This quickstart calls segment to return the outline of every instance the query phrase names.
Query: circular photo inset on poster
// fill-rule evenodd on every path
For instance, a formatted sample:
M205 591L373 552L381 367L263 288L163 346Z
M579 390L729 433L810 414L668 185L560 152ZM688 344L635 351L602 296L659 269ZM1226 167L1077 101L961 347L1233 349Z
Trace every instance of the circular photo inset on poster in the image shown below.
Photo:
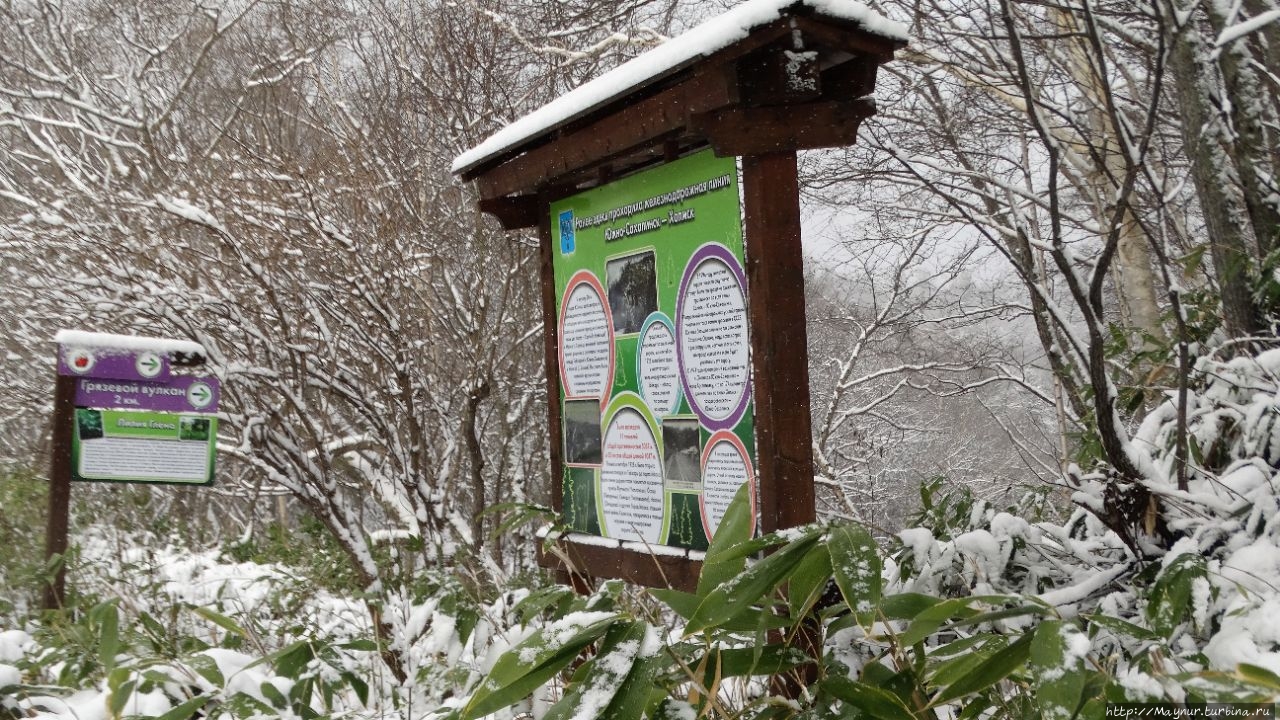
M675 335L672 322L664 313L656 312L650 315L643 325L637 346L636 366L641 394L655 415L669 415L677 412L681 391Z
M750 360L745 278L739 263L728 248L717 243L708 243L696 250L686 268L680 286L676 318L678 354L682 387L691 408L707 428L713 431L732 428L745 412L750 396Z
M559 362L561 379L566 396L576 397L594 397L604 401L611 387L614 368L614 333L612 319L602 286L598 278L588 270L581 270L573 275L567 285L562 300L559 321Z
M607 409L603 443L598 495L601 514L601 535L611 538L659 544L663 539L666 507L662 465L655 420L640 397L634 393L624 392L617 395Z
M701 507L703 524L708 540L713 537L731 501L744 483L750 483L751 513L754 535L755 509L754 475L749 453L737 435L724 430L716 432L708 441L701 460L703 491L701 499Z

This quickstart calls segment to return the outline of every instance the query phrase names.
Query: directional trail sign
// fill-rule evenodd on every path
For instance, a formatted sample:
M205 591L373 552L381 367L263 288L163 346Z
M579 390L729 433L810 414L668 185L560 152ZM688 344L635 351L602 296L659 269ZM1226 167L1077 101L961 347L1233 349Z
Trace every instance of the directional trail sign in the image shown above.
M171 370L168 356L154 351L134 351L109 347L78 345L59 345L59 374L72 376L119 380L132 380L152 382L166 382L170 377Z
M59 335L59 377L74 382L74 418L61 421L73 425L71 480L188 484L212 483L220 382L214 376L175 374L171 354L202 355L203 350L191 342L87 333L68 333Z
M158 411L211 413L217 410L220 391L219 379L209 376L198 376L172 375L166 383L108 380L82 377L76 380L75 403L77 407L148 410Z
M213 483L220 386L217 377L177 373L173 368L204 364L205 351L197 342L63 330L57 334L57 377L55 385L48 518L46 533L46 560L50 563L67 552L71 485L73 481L95 481L205 485ZM62 608L65 595L65 569L61 566L45 586L43 608Z

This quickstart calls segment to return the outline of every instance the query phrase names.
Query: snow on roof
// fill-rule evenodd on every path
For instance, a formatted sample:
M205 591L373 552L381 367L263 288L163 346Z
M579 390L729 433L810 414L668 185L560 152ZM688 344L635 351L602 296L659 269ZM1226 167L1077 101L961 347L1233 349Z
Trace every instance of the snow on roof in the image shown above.
M180 353L204 355L205 351L201 344L185 340L132 336L72 330L60 330L53 339L58 345L92 348L109 349L127 351L149 351L159 353Z
M748 0L577 88L499 130L482 143L458 156L452 164L452 172L457 173L467 170L567 121L614 99L619 95L641 84L670 72L695 59L706 56L748 36L751 30L781 18L787 8L808 7L821 15L856 22L867 32L897 41L907 41L907 31L904 25L887 19L860 3L852 0Z

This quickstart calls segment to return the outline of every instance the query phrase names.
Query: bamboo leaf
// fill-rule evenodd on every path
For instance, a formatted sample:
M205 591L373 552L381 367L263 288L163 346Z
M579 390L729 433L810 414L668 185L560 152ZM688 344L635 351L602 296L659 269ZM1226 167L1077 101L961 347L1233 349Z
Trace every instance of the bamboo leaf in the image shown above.
M856 708L866 715L883 720L907 720L917 717L900 697L886 690L840 677L830 677L822 681L822 688L829 694Z
M917 593L902 593L882 598L880 606L880 612L889 619L912 619L924 611L943 602L943 599L928 595Z
M701 598L692 594L670 589L657 588L650 590L650 594L662 601L683 619L687 620L691 618L696 610Z
M981 646L940 662L932 668L929 680L936 686L948 686L954 683L975 666L990 657L1006 648L1008 643L1003 637L994 635L980 635L973 638L983 642ZM938 654L936 649L930 656Z
M1160 639L1160 635L1148 629L1115 617L1099 614L1082 615L1090 623L1111 631L1119 635L1131 637L1140 640L1154 641Z
M834 577L851 610L855 612L867 612L875 609L880 603L882 588L882 564L879 554L879 549L874 540L865 529L857 525L834 528L827 542Z
M754 517L750 497L750 483L743 483L728 506L716 530L706 554L697 588L697 595L704 596L716 587L742 572L746 558L733 552L736 547L750 540Z
M923 610L914 616L912 623L900 637L901 643L906 646L914 645L936 632L945 622L953 617L970 617L978 613L970 607L976 603L1003 603L1015 598L1009 596L997 595L957 598L940 602Z
M738 648L714 650L699 660L699 667L706 659L707 670L703 672L704 684L716 673L721 677L737 677L771 675L815 662L812 658L796 648L777 645L768 645L761 648Z
M593 616L588 620L571 616L538 631L502 655L459 714L460 720L474 720L511 705L520 700L571 663L583 648L601 638L620 618L612 613L603 617Z
M584 664L563 696L544 716L544 720L564 720L589 714L593 718L638 718L652 682L652 665L640 664L640 674L647 677L631 677L640 661L639 652L644 644L649 627L642 621L616 622L608 631L595 658ZM617 707L620 694L636 700L633 707ZM636 680L644 683L645 687L639 688Z
M195 654L188 658L187 663L195 672L206 680L215 687L220 687L225 685L225 679L216 662L212 657L202 654Z
M1038 616L1044 616L1049 614L1053 611L1044 605L1030 604L979 613L954 622L952 627L967 627L998 620L1029 615Z
M1153 629L1161 636L1166 638L1170 637L1174 629L1185 621L1192 591L1192 582L1205 574L1204 558L1188 554L1179 556L1163 570L1153 585L1149 596L1146 610L1147 618Z
M832 574L832 564L831 555L828 548L820 547L819 551L806 555L791 576L788 591L788 601L792 617L798 618L807 613L822 595Z
M817 531L813 531L746 569L737 576L717 587L705 596L686 627L686 634L691 634L727 621L752 605L762 601L767 594L789 576L808 553L814 550L819 538Z
M210 700L212 696L208 695L198 695L182 703L157 718L157 720L188 720Z
M1030 648L1033 635L1029 633L1024 635L1005 649L980 663L968 673L941 691L931 702L931 706L936 706L954 701L984 689L1006 678L1025 663L1030 653Z
M119 653L120 646L118 609L113 603L104 603L94 608L93 612L99 616L99 659L105 673L110 674L115 667L116 658Z
M132 696L136 687L136 681L130 680L120 684L110 695L108 705L108 709L111 717L116 718L120 717L128 701Z
M194 606L191 609L198 615L233 634L240 637L247 637L247 633L243 628L230 618L206 607Z
M1035 630L1030 650L1031 665L1036 677L1036 698L1046 718L1073 718L1080 705L1087 675L1073 645L1081 641L1089 642L1073 624L1057 620L1048 620L1041 623Z
M1246 663L1241 663L1237 665L1237 675L1243 680L1255 685L1259 685L1274 690L1280 690L1280 677L1273 672L1265 668L1259 666Z

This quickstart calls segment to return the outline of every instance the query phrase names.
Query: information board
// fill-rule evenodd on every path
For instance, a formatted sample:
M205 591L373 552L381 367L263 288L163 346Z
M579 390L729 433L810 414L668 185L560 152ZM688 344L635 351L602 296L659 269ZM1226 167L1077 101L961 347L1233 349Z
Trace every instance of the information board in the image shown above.
M203 485L212 483L215 459L216 418L203 415L76 408L72 447L72 479L78 481L113 481Z
M69 480L207 485L213 482L220 383L215 376L178 375L172 371L172 352L201 357L204 350L192 342L77 332L59 333L58 366L59 381L73 384L72 406L56 421L70 424L70 467L65 470Z
M755 449L749 328L738 169L734 158L718 158L709 150L650 169L551 204L561 401L564 521L575 531L612 538L693 549L706 549L730 500L745 482L755 495Z

